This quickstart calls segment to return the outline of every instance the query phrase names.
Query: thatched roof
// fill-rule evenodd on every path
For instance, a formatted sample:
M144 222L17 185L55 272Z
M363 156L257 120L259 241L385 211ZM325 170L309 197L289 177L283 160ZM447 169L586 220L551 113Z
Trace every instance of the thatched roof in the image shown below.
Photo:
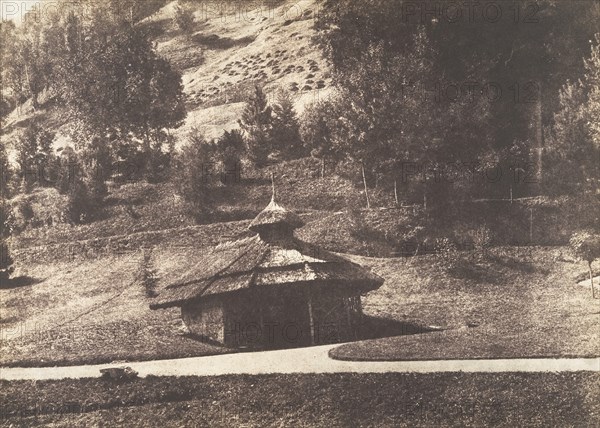
M249 229L259 233L266 228L264 227L281 226L286 226L292 229L304 226L304 222L294 213L277 204L273 198L266 208L253 220L249 226Z
M378 288L383 282L382 278L346 259L311 245L295 239L277 245L263 241L259 236L248 238L219 245L211 252L196 258L190 257L184 274L177 278L164 278L170 285L165 288L150 306L153 309L180 306L187 301L244 290L275 286L298 287L310 285L352 289L358 292L365 292Z

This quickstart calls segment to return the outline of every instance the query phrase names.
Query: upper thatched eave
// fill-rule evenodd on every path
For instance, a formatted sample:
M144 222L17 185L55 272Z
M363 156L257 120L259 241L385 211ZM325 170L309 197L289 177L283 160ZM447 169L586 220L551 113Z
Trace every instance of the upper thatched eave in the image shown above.
M259 233L265 230L265 228L276 226L281 226L292 230L303 226L304 223L299 216L279 205L272 199L268 206L256 216L249 226L249 229Z

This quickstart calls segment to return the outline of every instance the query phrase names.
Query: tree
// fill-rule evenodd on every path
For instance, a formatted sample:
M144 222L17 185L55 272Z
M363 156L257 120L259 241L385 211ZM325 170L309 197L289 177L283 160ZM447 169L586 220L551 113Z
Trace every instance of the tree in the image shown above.
M217 142L216 149L223 168L221 175L221 181L225 184L238 182L241 177L241 159L245 151L245 143L242 133L236 129L224 132Z
M250 159L256 166L262 166L266 163L267 159L273 148L272 133L272 109L268 104L266 96L261 87L255 86L254 92L248 101L242 113L242 117L238 122L244 133L247 146L247 152Z
M0 198L8 199L10 195L10 186L12 175L12 171L8 157L5 145L3 143L0 147Z
M186 116L181 75L172 69L166 60L158 57L146 35L139 28L123 25L115 29L115 33L108 42L96 41L97 47L92 41L82 47L83 52L75 56L73 61L64 61L61 71L64 83L60 89L61 94L68 107L70 117L81 119L98 135L103 135L107 131L124 133L131 132L138 136L148 144L152 135L163 128L179 127Z
M554 185L563 191L571 191L575 189L594 192L600 183L600 166L597 161L600 151L600 90L600 34L597 34L595 44L592 44L590 57L584 60L585 68L585 73L582 79L576 82L567 82L560 91L559 98L559 109L554 115L554 122L548 146L548 157L551 163L549 172L552 176Z
M14 272L14 266L13 268L14 261L10 253L9 247L7 243L4 239L0 239L0 283L4 284L10 279L10 275Z
M341 114L339 101L335 98L330 100L319 101L306 106L300 122L300 134L306 150L314 157L321 159L321 177L323 178L325 174L325 164L327 160L336 159L338 152L334 138L335 129L337 125L337 121Z
M410 162L423 168L422 159L431 164L434 171L446 164L457 160L471 163L483 157L485 162L498 161L514 141L528 141L530 152L538 152L544 138L540 125L548 125L557 102L558 85L570 78L574 81L583 75L583 63L577 65L592 34L597 32L600 8L589 2L566 3L549 0L535 1L535 24L521 16L517 21L513 13L505 13L492 25L467 22L450 22L447 16L436 16L417 9L412 16L404 3L393 0L366 0L360 3L349 0L326 0L321 8L317 22L318 40L333 66L334 84L349 91L342 96L354 97L350 104L358 114L362 109L367 115L356 114L350 121L356 131L364 132L364 140L399 147L399 152L380 166L376 164L373 169L398 170L394 163ZM458 186L426 180L421 187L428 193L434 192L441 198L451 194L448 190L471 192L474 186ZM388 105L392 120L367 119L386 113L378 99L385 100L386 93L391 93L397 102ZM532 5L523 0L514 0L510 10L532 11ZM435 100L431 104L407 93L412 87L417 94L429 92ZM378 136L378 123L390 124L389 131ZM487 82L500 86L501 96L496 97ZM505 178L500 184L508 189L511 174L504 174ZM457 49L469 55L454 55ZM394 68L394 61L405 65ZM434 153L433 159L426 158L428 153ZM424 74L415 73L420 66ZM383 55L377 53L380 45ZM392 92L379 91L392 88ZM458 102L452 100L457 94Z
M33 121L18 138L17 145L17 161L20 171L20 178L29 186L33 184L43 185L47 185L53 181L55 172L56 171L52 171L54 158L52 146L55 134L49 131L37 121Z
M199 215L207 211L209 200L209 193L208 189L214 165L214 148L210 146L200 131L196 128L192 128L187 136L187 142L181 150L176 159L173 180L178 192L187 202L191 204L194 214Z
M127 179L139 179L144 176L155 181L163 174L165 164L168 160L162 150L165 139L165 129L181 126L186 115L181 74L172 69L168 61L158 56L143 29L130 23L117 20L107 22L108 32L101 25L108 16L96 10L93 6L92 21L94 25L87 26L75 17L67 17L66 46L57 70L58 91L67 108L65 118L70 122L67 131L76 144L77 149L83 153L82 161L90 192L100 195L106 192L104 182L108 177L111 165L106 160L113 156L120 166L126 165L130 169L136 169Z
M586 73L584 79L584 83L589 90L587 107L588 115L588 122L590 129L592 140L597 150L600 150L600 33L595 34L595 43L592 43L591 55L589 59L585 60L585 65Z
M554 123L551 134L548 139L546 160L548 165L547 174L551 176L546 181L548 189L556 193L579 191L582 192L585 188L586 176L594 169L594 165L592 153L594 149L587 120L586 97L584 89L580 82L576 83L567 82L560 92L560 110L554 114Z
M77 179L81 179L83 177L83 173L79 157L72 147L65 147L62 151L57 160L59 173L56 182L56 187L61 194L68 194L72 191Z
M588 264L590 283L592 293L592 297L595 298L595 291L593 281L593 276L592 265L593 261L600 258L600 235L586 232L577 233L572 236L570 240L570 245L575 255L579 258L587 262Z
M4 283L7 281L14 270L13 265L14 261L11 256L8 244L6 240L12 233L11 214L10 206L5 201L0 201L0 283Z
M68 194L67 193L68 199L66 210L67 217L73 224L82 224L90 221L96 212L97 206L94 202L94 199L90 196L90 192L85 182L80 177L75 177L70 187Z
M291 96L288 91L280 91L273 107L272 137L274 148L280 152L285 158L290 159L301 157L303 149L299 131L300 127L298 119Z

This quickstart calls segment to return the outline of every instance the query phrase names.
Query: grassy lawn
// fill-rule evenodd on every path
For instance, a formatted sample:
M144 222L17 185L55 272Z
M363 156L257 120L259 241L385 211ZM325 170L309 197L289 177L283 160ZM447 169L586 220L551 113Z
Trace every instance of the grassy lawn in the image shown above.
M45 366L172 358L223 353L226 349L192 339L183 333L179 310L150 311L143 286L135 280L140 254L135 252L127 255L72 262L58 262L51 264L29 265L19 273L30 283L17 288L0 290L0 308L1 331L0 364L4 366ZM170 249L163 254L157 251L157 270L172 268L176 269L184 249Z
M381 288L371 293L363 300L365 314L386 320L380 324L395 324L396 336L347 344L332 350L329 355L337 359L376 360L546 357L600 356L600 299L593 300L589 289L577 286L574 277L585 270L584 264L569 262L565 247L541 248L510 247L492 249L486 262L468 264L454 270L444 270L432 256L423 256L406 259L355 259L370 266L387 280ZM405 334L419 326L439 326L445 331L410 335Z
M338 427L359 426L395 426L412 427L457 426L539 427L556 426L596 427L600 416L600 373L492 374L446 373L442 374L365 374L192 377L171 378L151 377L123 383L100 379L72 380L34 382L28 381L0 382L3 414L2 426L29 426L38 424L60 426L318 426Z
M600 355L600 300L592 300L588 289L576 285L575 275L586 270L583 265L565 261L560 248L535 248L524 257L526 249L498 248L493 250L487 262L464 266L458 271L443 270L432 256L421 256L408 259L374 259L356 256L358 262L369 265L386 279L382 288L364 297L364 311L374 322L366 337L396 336L343 345L331 351L333 358L376 360L595 356ZM230 350L196 340L185 334L178 309L151 311L142 285L135 279L141 254L137 252L118 256L40 264L31 263L20 267L24 286L0 290L1 366L45 366L144 360L219 354ZM166 281L181 270L188 251L198 252L194 245L182 248L164 243L153 252L157 274ZM410 335L423 326L439 326L445 331Z

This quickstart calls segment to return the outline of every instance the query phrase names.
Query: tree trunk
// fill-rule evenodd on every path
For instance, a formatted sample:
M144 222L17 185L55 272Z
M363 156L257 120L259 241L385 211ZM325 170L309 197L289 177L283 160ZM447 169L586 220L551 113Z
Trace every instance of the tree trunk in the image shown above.
M366 180L364 164L362 163L361 162L361 166L363 181L365 192L366 199L367 203L367 209L370 209L370 202L367 184Z
M324 178L325 166L325 158L323 157L321 161L321 176L322 180Z
M397 189L397 179L395 179L394 182L394 193L396 206L399 206L399 203Z
M589 273L591 289L592 291L592 297L595 298L595 291L593 281L593 274L591 262L588 262Z

